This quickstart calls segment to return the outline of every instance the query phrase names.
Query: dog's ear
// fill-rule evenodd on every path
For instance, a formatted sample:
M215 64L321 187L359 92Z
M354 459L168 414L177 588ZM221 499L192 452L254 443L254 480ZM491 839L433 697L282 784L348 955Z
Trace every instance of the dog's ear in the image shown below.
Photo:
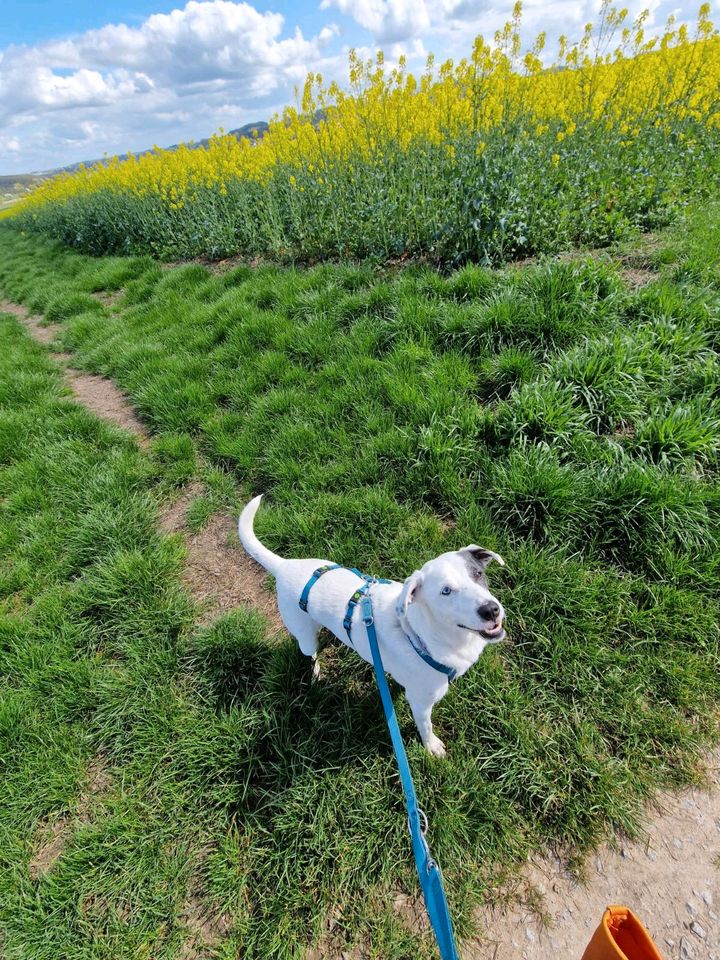
M409 605L415 601L422 584L423 577L421 571L415 571L404 583L402 590L397 602L396 609L398 616L405 616Z
M483 572L489 564L494 560L504 567L505 562L500 555L486 548L472 544L458 551L462 555L464 559L474 567Z

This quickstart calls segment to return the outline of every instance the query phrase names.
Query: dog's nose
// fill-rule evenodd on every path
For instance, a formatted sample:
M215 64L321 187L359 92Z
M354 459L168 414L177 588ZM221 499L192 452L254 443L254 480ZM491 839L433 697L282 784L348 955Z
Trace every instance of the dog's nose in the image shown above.
M485 620L491 620L496 622L500 614L500 607L495 601L484 604L478 607L478 613L481 618Z

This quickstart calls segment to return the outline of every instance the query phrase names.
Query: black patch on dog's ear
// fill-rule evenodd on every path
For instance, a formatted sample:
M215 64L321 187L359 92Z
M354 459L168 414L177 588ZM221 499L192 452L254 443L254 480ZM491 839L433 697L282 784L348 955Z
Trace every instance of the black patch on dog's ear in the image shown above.
M472 544L458 551L465 559L470 566L477 571L484 572L487 566L494 560L502 566L506 565L503 559L499 554L486 548Z
M397 602L396 609L398 616L405 616L408 606L416 600L422 584L423 577L421 571L416 571L404 582L402 590Z

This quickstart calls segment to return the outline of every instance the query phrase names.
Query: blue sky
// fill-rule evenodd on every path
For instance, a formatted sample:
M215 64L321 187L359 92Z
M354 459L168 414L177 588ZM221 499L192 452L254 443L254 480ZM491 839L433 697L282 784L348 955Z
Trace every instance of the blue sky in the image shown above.
M268 117L294 99L293 90L310 70L319 70L328 79L345 80L348 48L355 47L367 55L382 47L390 60L404 52L411 67L421 69L427 52L433 51L439 59L467 54L477 33L489 38L511 15L512 0L259 0L253 3L228 0L110 0L101 4L86 1L59 3L54 0L3 0L0 27L0 175L43 170L112 153L207 136L221 126L228 129ZM543 28L553 40L564 32L574 39L596 15L599 0L525 0L523 30L529 39ZM628 4L631 15L650 7L649 29L659 29L671 12L681 21L695 21L696 4L652 0Z
M137 26L154 13L168 13L185 5L174 0L116 0L100 4L92 1L61 3L56 0L3 0L3 9L0 21L0 51L11 44L33 44L40 41L72 36L90 29L100 28L106 24L122 22ZM254 7L261 12L275 11L284 15L286 20L298 25L306 32L318 32L327 20L318 3L294 3L290 0L276 3L253 3Z

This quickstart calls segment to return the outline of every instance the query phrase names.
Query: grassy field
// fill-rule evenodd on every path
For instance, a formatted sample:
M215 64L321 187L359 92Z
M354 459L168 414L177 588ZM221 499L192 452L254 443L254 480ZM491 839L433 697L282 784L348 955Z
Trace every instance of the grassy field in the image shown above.
M718 460L720 404L717 392L720 325L720 209L712 205L633 254L567 257L495 272L471 265L445 276L425 267L382 272L365 265L213 270L194 264L164 269L149 258L91 258L5 227L0 230L0 293L61 325L61 340L82 367L112 377L129 395L155 437L148 454L68 400L53 364L8 315L0 318L0 770L0 919L7 958L188 957L193 915L224 933L212 951L223 957L295 958L322 936L339 948L362 941L381 959L432 956L429 942L408 931L392 905L394 890L415 890L397 779L371 672L343 647L327 651L322 683L310 686L308 666L287 638L270 634L254 610L242 609L201 630L180 583L181 545L155 532L156 505L198 475L207 486L190 510L193 525L255 491L270 494L258 521L261 536L279 552L325 556L399 579L440 550L478 541L502 552L508 566L491 578L508 611L510 642L489 652L436 710L436 727L450 749L446 763L424 755L401 697L400 718L460 935L472 933L473 908L526 852L550 842L581 854L614 828L635 830L643 803L658 788L700 778L702 750L716 737L720 693ZM58 821L66 827L68 843L51 870L33 877L31 858ZM120 293L111 306L95 293Z

